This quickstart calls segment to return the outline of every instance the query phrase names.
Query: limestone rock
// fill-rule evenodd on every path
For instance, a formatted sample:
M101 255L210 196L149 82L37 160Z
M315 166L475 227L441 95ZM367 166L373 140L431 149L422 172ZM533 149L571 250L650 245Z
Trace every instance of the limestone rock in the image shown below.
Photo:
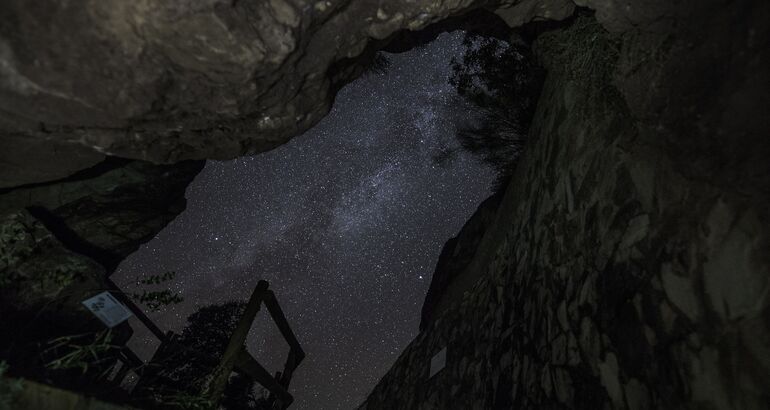
M466 269L474 256L482 237L494 219L500 200L500 196L492 196L484 201L462 228L456 237L452 238L444 245L432 277L430 285L422 309L420 329L425 329L433 319L448 302L441 299L452 300L466 290L465 286L475 281L475 277L465 278L464 276L475 274Z
M0 142L0 161L6 174L1 182L6 186L56 179L93 164L95 156L106 154L165 163L204 158L226 159L272 149L312 126L326 114L337 89L359 73L345 67L359 63L358 58L370 42L384 40L403 30L418 30L440 20L484 6L485 0L401 0L384 2L372 0L291 0L245 1L219 0L173 2L108 0L43 1L7 0L0 5ZM51 141L70 150L67 160L48 164L44 171L20 170L8 150L21 142L26 153L46 158ZM522 23L541 17L535 9L522 11L516 20ZM537 0L538 5L558 4L563 10L565 0Z
M770 407L766 386L770 371L770 301L768 297L770 172L766 93L754 92L770 78L770 50L767 46L770 2L668 1L659 0L575 1L598 10L594 17L581 14L565 26L540 33L534 47L548 72L525 150L492 224L473 259L482 276L425 328L373 390L361 409L420 408L429 394L432 408L534 408L625 409L692 408L761 409ZM449 340L448 350L466 353L447 360L448 374L461 363L467 372L440 380L401 377L405 368L419 367L430 358L414 353L436 340ZM462 380L486 380L449 396L447 387ZM499 285L504 287L502 301L490 304L488 295L497 295ZM511 370L504 367L499 359L511 354ZM511 385L491 382L510 377ZM497 326L498 311L505 319Z
M34 184L0 191L0 309L3 313L4 330L0 343L0 354L11 362L11 366L32 378L39 369L40 351L52 339L102 330L103 326L80 302L111 287L107 277L125 257L154 236L185 207L185 187L202 168L202 161L165 165L155 165L144 162L111 158L106 161L63 180L52 183ZM125 322L113 332L126 339L132 332Z

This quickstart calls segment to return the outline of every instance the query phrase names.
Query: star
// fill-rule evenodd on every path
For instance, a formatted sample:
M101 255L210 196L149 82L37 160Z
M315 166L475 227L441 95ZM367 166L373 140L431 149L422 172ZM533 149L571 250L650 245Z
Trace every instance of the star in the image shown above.
M365 75L341 89L329 114L311 130L272 151L231 161L210 161L187 190L187 209L149 243L125 261L113 277L128 289L137 276L171 270L177 272L175 288L185 297L184 303L151 315L162 328L180 332L188 316L204 305L247 299L259 279L268 280L307 355L292 379L293 409L348 409L359 405L417 333L422 303L443 244L457 233L482 200L489 196L495 172L469 153L459 150L451 160L438 165L434 159L439 153L458 148L454 129L473 114L457 102L457 93L448 82L451 58L463 56L462 32L444 33L429 45L400 54L387 54L391 63L386 73ZM248 349L271 371L281 369L286 352L285 342L261 312L248 339ZM135 338L146 339L148 334L137 326ZM220 245L213 247L201 238L211 238Z

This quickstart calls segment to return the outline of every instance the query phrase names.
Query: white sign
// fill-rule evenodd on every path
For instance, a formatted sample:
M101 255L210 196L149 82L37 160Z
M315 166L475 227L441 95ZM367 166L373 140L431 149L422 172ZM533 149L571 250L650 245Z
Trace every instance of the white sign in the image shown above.
M444 348L440 350L437 354L432 357L430 365L430 371L429 378L433 377L437 373L445 367L446 361L446 354L447 350L445 346Z
M110 292L106 291L83 301L82 304L86 306L89 310L107 326L111 328L121 323L131 317L132 313L122 304L112 296Z

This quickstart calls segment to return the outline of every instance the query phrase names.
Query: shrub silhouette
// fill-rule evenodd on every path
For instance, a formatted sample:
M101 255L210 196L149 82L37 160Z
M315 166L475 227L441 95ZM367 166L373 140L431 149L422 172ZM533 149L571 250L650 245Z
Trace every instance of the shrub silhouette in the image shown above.
M458 140L463 148L479 156L493 167L497 173L495 191L503 190L513 171L524 144L543 82L544 72L534 61L530 48L522 42L507 43L498 39L471 33L467 33L463 41L467 49L461 60L453 60L450 82L457 89L458 93L468 104L474 115L468 123L461 125L457 131Z

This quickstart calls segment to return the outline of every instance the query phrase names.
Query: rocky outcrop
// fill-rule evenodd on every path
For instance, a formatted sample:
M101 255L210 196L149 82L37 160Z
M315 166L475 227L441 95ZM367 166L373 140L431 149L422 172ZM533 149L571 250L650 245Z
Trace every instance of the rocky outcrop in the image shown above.
M456 237L449 239L442 249L421 311L420 331L429 326L435 317L445 310L479 279L477 271L472 271L467 269L476 252L484 234L494 221L501 199L501 195L495 194L484 201L465 224Z
M97 163L106 154L166 163L187 159L228 158L264 151L280 145L319 121L329 109L335 90L354 75L339 64L361 64L358 58L372 40L383 40L402 30L419 30L434 22L484 6L495 9L498 3L482 0L315 1L307 0L161 2L112 0L43 1L7 0L0 7L0 173L3 186L57 179ZM559 18L568 16L575 6L567 0L501 1L503 5L523 3L516 9L517 23L539 18ZM50 156L53 147L67 156ZM45 161L45 165L33 167L28 164Z
M32 217L72 250L90 257L98 262L111 272L121 260L137 249L139 245L149 240L185 208L184 192L188 184L202 168L203 161L185 162L173 165L155 165L140 161L110 158L97 165L64 179L47 183L26 185L0 191L0 214L9 215L23 213Z
M1 212L0 299L4 322L19 330L13 343L2 345L4 357L13 348L40 340L42 333L75 331L57 326L81 323L77 311L83 294L101 286L113 266L182 210L184 187L200 168L200 162L166 166L104 157L108 154L165 163L191 158L227 158L271 149L311 126L327 112L335 89L355 75L373 38L383 46L403 29L414 30L482 6L494 11L511 25L570 16L576 4L594 9L601 28L582 17L565 27L540 35L536 46L549 73L525 153L501 206L462 274L481 278L434 316L372 393L363 408L700 408L768 408L766 381L770 375L768 290L770 177L767 102L770 4L757 1L578 0L332 1L285 0L173 2L105 0L5 0L0 7L0 155ZM430 379L427 374L431 357L446 346L446 367Z
M548 74L525 152L495 219L467 268L481 278L415 338L369 396L361 409L571 408L594 409L720 408L765 409L770 403L766 387L770 369L770 277L768 193L770 170L766 115L761 115L767 97L755 89L768 84L770 69L767 21L770 7L762 2L687 2L594 2L606 8L595 15L609 33L584 16L563 28L540 34L535 46ZM430 378L431 359L446 347L446 367Z
M203 162L187 162L174 165L155 165L140 161L111 158L95 166L58 181L17 187L0 191L0 308L3 318L3 336L0 340L0 357L9 362L15 371L24 371L26 376L41 377L41 352L46 342L58 337L82 334L104 328L80 302L111 287L106 278L117 266L120 261L150 239L185 208L185 188L202 168ZM121 330L123 337L130 335L130 328Z

